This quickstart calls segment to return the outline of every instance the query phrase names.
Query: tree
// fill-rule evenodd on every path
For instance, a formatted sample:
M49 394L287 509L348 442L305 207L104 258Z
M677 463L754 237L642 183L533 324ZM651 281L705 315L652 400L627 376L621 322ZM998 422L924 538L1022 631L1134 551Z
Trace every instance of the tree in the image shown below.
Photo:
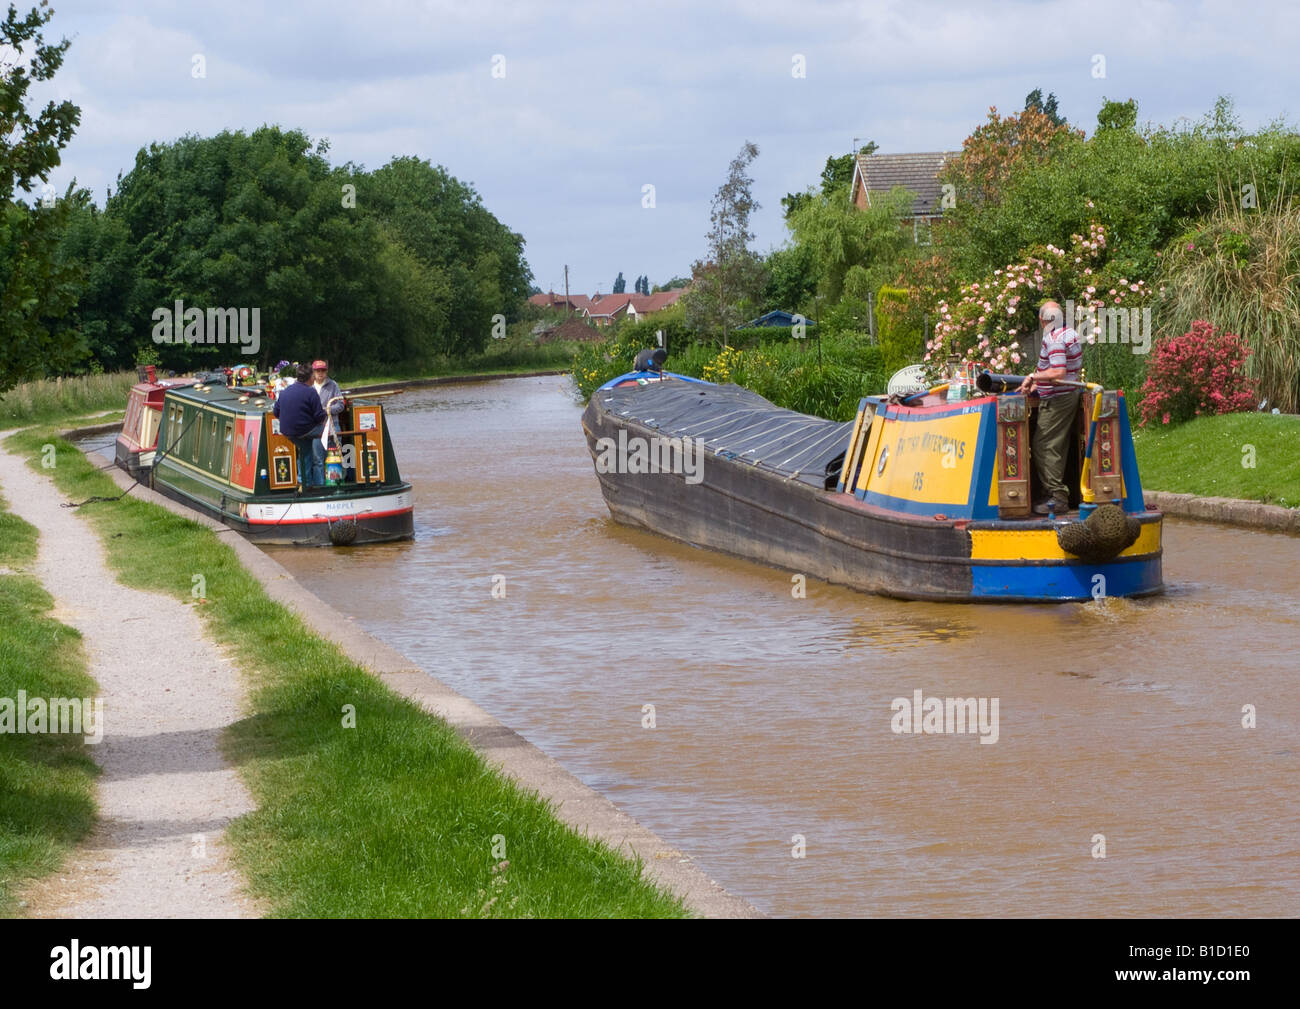
M821 194L828 197L835 189L851 187L856 161L854 154L850 153L840 156L828 156L821 175ZM793 212L809 198L809 193L805 192L789 193L780 200L787 220ZM864 156L873 154L879 147L873 140L858 149L858 154Z
M674 277L662 285L654 285L650 293L657 293L687 287L690 283L690 278L678 277Z
M749 229L750 215L760 207L752 194L753 179L746 174L747 168L759 154L759 148L747 140L730 164L727 177L715 194L711 204L711 227L707 234L708 258L692 265L693 288L683 297L688 324L699 332L717 333L723 346L727 345L729 331L745 319L763 290L764 272L762 260L748 247L754 236Z
M502 314L508 322L517 319L533 277L524 257L524 237L510 230L482 205L480 196L472 186L453 177L446 169L415 157L396 157L382 168L358 180L358 208L367 208L434 276L438 295L434 304L443 320L435 331L425 336L428 351L458 356L483 350L491 336L493 315Z
M871 207L860 209L852 204L847 190L837 189L829 195L811 198L793 214L787 223L796 242L807 247L815 263L820 293L828 302L837 302L844 294L863 301L880 284L888 280L905 248L912 240L911 228L900 227L900 218L907 216L915 196L909 191L896 186L882 199L873 198Z
M611 293L616 294L621 294L625 293L625 278L620 270L614 282Z
M818 265L811 247L803 244L793 243L771 251L766 259L767 281L764 291L760 314L774 310L783 310L811 315L811 302L816 292L818 279Z
M1057 98L1054 93L1049 93L1048 97L1044 103L1041 88L1036 88L1026 96L1025 105L1025 110L1035 110L1050 119L1054 125L1059 127L1068 125L1066 120L1058 112Z
M1084 133L1059 123L1034 104L1016 115L999 117L996 107L990 107L987 122L978 127L964 142L961 155L947 163L940 173L940 181L955 185L958 207L996 203L1001 200L1005 188L1018 171L1044 162L1071 137L1082 138Z
M30 83L50 81L61 65L70 43L66 38L56 44L46 44L42 30L54 14L44 0L21 19L12 4L0 26L0 334L0 392L22 380L66 369L85 356L85 348L74 340L58 339L51 329L75 302L75 273L60 265L56 258L57 237L68 215L66 206L31 206L14 198L18 190L30 195L37 180L45 183L80 121L80 108L68 101L50 102L34 116L27 106Z

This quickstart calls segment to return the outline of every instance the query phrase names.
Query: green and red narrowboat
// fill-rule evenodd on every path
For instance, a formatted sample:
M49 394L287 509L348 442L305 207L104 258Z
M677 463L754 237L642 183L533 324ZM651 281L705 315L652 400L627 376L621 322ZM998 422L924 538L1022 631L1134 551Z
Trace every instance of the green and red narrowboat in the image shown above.
M259 388L232 388L216 383L193 382L164 388L155 419L142 421L141 433L152 423L157 430L156 444L149 468L136 464L137 477L162 493L222 521L257 542L294 545L346 545L409 539L413 537L413 497L411 485L402 480L381 403L347 398L340 417L341 479L325 486L300 486L295 442L280 433L278 420L271 412L274 401ZM143 409L152 408L148 395ZM119 438L119 464L123 464Z

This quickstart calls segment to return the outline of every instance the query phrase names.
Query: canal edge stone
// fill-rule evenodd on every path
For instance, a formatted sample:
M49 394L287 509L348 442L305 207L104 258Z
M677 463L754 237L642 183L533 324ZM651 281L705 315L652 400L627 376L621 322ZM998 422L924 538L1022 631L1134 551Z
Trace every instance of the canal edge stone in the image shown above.
M120 486L140 498L221 533L247 571L261 583L270 597L293 610L312 630L334 643L349 657L390 688L448 723L492 765L522 788L550 802L555 816L580 834L600 840L621 853L641 860L646 878L678 896L693 914L707 918L760 918L766 916L742 898L730 893L695 865L690 858L666 842L467 697L462 696L401 653L359 627L353 618L341 613L304 587L288 570L228 526L153 491L114 465L105 471ZM78 430L60 432L64 438L88 433Z
M1221 523L1252 529L1296 533L1300 533L1300 510L1248 500L1144 490L1144 499L1147 506L1156 508L1168 516Z

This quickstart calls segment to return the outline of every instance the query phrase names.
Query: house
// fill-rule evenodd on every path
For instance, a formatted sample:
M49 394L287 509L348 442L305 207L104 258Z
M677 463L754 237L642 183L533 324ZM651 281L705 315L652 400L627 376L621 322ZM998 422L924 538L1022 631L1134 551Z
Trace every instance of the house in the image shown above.
M676 303L685 292L687 288L677 288L648 295L633 295L626 312L628 320L638 321L649 315L669 307Z
M928 240L922 240L928 233L929 226L942 215L944 193L937 175L948 161L960 155L959 151L881 155L859 155L856 160L850 195L855 206L861 209L871 206L872 194L885 194L898 185L915 193L910 215L903 218L905 224L910 223L919 244L929 244Z
M622 294L596 295L585 307L582 313L593 325L602 326L608 326L625 317L632 299L639 296L626 293Z
M633 322L639 321L676 303L685 292L686 288L678 288L649 295L633 294L612 294L593 297L582 313L595 325L606 326L624 317Z

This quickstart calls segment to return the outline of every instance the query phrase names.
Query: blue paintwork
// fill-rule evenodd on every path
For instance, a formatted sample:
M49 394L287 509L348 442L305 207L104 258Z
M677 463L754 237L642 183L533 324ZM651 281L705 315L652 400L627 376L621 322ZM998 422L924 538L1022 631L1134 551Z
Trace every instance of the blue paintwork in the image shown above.
M637 380L658 381L662 377L677 379L698 384L715 385L704 380L674 373L666 372L661 373L648 371L635 371L626 373L611 380L600 387L598 391L612 388L623 382L630 380Z
M1125 489L1124 510L1128 512L1144 513L1146 509L1137 463L1134 444L1129 421L1125 397L1119 395L1119 416L1123 455L1121 469Z
M1098 565L1072 564L1013 565L1001 564L972 564L972 596L977 598L1032 599L1048 601L1087 600L1093 598L1093 579L1098 573L1105 577L1105 595L1113 597L1132 596L1156 591L1162 587L1162 560L1160 556L1139 560L1116 561Z

